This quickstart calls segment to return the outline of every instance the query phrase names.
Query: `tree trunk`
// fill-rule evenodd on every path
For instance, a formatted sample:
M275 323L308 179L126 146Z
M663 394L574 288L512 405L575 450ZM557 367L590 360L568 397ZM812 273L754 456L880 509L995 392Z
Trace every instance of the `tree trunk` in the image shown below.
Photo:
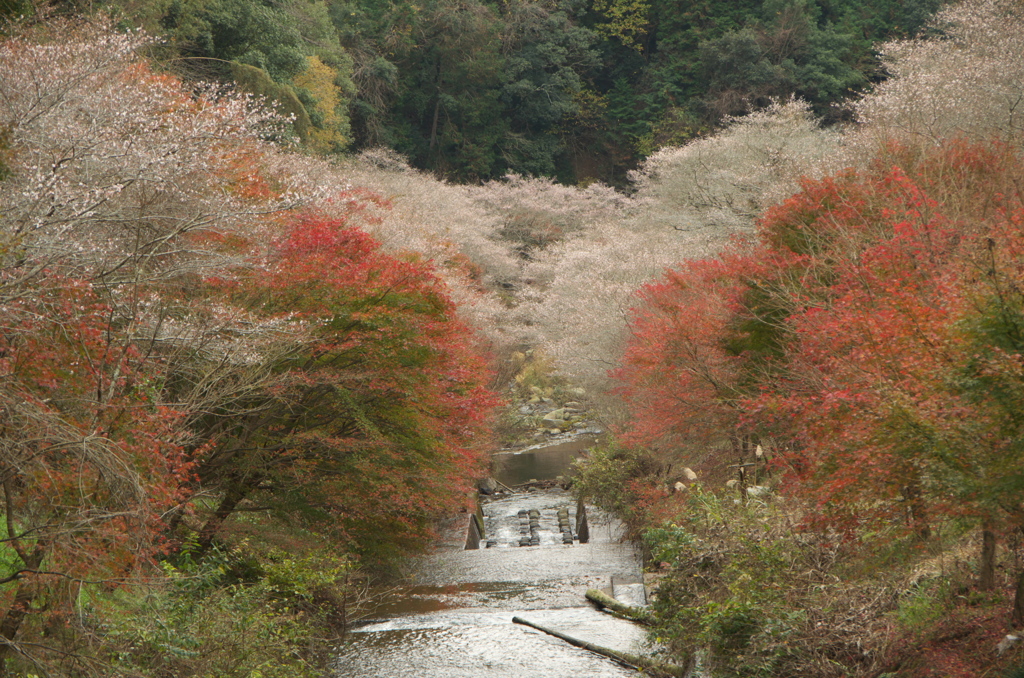
M986 518L983 522L982 527L982 546L981 559L979 571L979 588L983 590L990 590L994 588L995 584L996 538L993 522L990 518Z
M19 580L18 586L13 600L0 622L0 677L7 676L7 660L13 650L13 643L38 593L38 588L26 577L22 576ZM35 570L42 564L44 551L42 545L38 544L32 553L21 556L26 569Z
M1019 626L1024 625L1024 567L1022 567L1018 574L1011 621L1014 626Z
M743 442L733 437L732 442L733 450L737 457L737 478L738 482L737 487L741 504L746 505L748 496L746 489L747 485L745 469L745 447Z
M441 76L442 66L440 58L436 64L435 79L437 94L437 98L434 109L429 142L429 149L432 150L435 148L437 131L439 121L441 92Z
M23 577L19 584L14 598L11 604L0 623L0 636L4 642L0 646L0 676L6 675L6 659L11 653L14 640L25 618L36 595L36 586L29 584Z
M38 595L38 588L22 573L18 580L18 586L10 606L0 621L0 677L7 676L7 660L14 648L13 642L17 635L23 622L28 614L32 603ZM16 537L15 519L12 496L12 477L9 475L4 478L2 485L4 493L4 515L9 546L14 550L24 566L23 570L38 570L43 563L48 543L39 537L30 552L21 542L20 537ZM20 569L11 564L12 575L17 575Z
M615 613L619 616L635 622L649 625L653 623L651 614L647 609L630 606L622 603L610 596L597 589L588 589L585 594L585 597L597 606L605 608Z
M920 540L926 540L930 538L931 534L930 526L927 520L922 499L920 486L918 482L915 480L903 487L903 492L907 500L908 508L908 517L910 525Z
M437 131L439 119L440 107L440 94L439 94L434 109L429 142L429 147L432 151L436 144Z
M609 649L564 634L516 616L512 618L513 623L524 625L561 639L570 644L607 657L632 667L644 669L645 675L672 678L681 678L686 674L685 667L667 664L649 658Z
M207 521L200 530L197 542L198 552L203 553L209 549L212 544L213 538L224 522L237 506L248 494L251 488L250 486L236 484L229 487L213 515Z

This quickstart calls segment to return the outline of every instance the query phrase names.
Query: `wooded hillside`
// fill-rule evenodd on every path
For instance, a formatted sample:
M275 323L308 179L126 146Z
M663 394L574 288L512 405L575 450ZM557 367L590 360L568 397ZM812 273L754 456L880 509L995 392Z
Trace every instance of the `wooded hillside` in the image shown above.
M600 181L622 187L628 171L660 147L678 144L717 128L726 116L747 113L793 95L809 102L814 113L828 122L851 119L848 100L886 77L873 46L880 40L917 34L941 0L746 0L742 2L710 2L703 0L445 0L382 2L375 0L239 0L143 2L112 1L102 7L130 25L141 25L168 40L153 52L165 67L184 77L237 82L246 90L269 98L294 119L293 128L307 147L323 155L386 146L408 157L413 165L454 181L479 182L512 173L556 178L563 182ZM58 12L95 11L102 8L68 0L54 4ZM9 0L8 16L31 5Z

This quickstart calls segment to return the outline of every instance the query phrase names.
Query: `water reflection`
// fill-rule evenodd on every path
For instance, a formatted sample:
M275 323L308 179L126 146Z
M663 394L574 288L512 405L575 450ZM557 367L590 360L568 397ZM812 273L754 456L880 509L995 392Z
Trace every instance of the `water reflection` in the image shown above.
M492 464L494 477L506 485L517 485L534 479L538 480L553 479L560 475L567 475L573 460L596 442L597 436L587 435L575 438L559 444L513 452L504 452L493 455Z

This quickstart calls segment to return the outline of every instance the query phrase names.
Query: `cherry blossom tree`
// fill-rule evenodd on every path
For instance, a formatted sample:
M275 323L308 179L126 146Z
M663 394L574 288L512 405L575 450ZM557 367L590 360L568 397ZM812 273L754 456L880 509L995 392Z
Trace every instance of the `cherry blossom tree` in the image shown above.
M278 118L247 99L200 86L198 93L189 92L176 79L152 72L136 53L152 40L141 34L113 32L106 25L49 25L43 34L7 39L0 64L0 118L9 133L14 156L10 178L2 184L5 267L24 281L53 265L73 266L85 275L117 283L140 271L144 278L178 275L178 266L200 266L204 257L216 264L214 252L200 252L181 246L182 235L202 229L228 230L255 213L264 213L295 201L286 191L272 197L267 187L245 178L260 166L261 136L272 133Z
M880 49L889 77L858 103L856 109L859 124L845 142L849 150L838 158L845 165L867 163L892 138L928 144L943 143L955 137L971 139L980 142L997 139L1019 145L1021 137L1020 105L1024 82L1024 16L1018 3L1001 0L969 0L949 5L934 17L930 29L919 38L886 43Z

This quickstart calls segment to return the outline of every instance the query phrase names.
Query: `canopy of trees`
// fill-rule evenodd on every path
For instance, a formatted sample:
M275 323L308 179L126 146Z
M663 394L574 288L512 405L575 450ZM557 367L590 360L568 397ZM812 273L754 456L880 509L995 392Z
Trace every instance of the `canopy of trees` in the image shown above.
M795 95L810 103L815 114L831 121L849 119L848 99L885 75L872 45L881 39L917 34L941 0L891 1L752 0L744 2L597 0L492 1L488 0L432 0L422 3L369 0L219 0L212 2L127 3L116 0L109 7L169 38L154 53L176 72L186 76L237 82L241 89L267 98L293 119L293 131L312 151L326 153L386 146L406 155L415 166L460 182L479 182L513 173L556 178L566 182L599 180L621 186L636 163L662 146L678 144L717 126L725 116L744 114ZM59 5L75 11L80 5L69 0ZM25 11L12 3L6 14Z
M959 143L920 154L896 146L870 171L845 173L805 184L803 191L768 211L757 239L716 260L690 263L645 288L633 321L633 336L620 377L639 420L634 435L647 444L674 446L707 444L701 435L772 436L787 441L791 479L816 494L824 507L863 506L855 497L896 498L911 490L924 493L936 508L1016 511L1012 495L1021 468L1005 445L1016 438L1011 365L1016 351L1016 232L1024 211L1018 190L1021 167L1019 155L1001 144Z

